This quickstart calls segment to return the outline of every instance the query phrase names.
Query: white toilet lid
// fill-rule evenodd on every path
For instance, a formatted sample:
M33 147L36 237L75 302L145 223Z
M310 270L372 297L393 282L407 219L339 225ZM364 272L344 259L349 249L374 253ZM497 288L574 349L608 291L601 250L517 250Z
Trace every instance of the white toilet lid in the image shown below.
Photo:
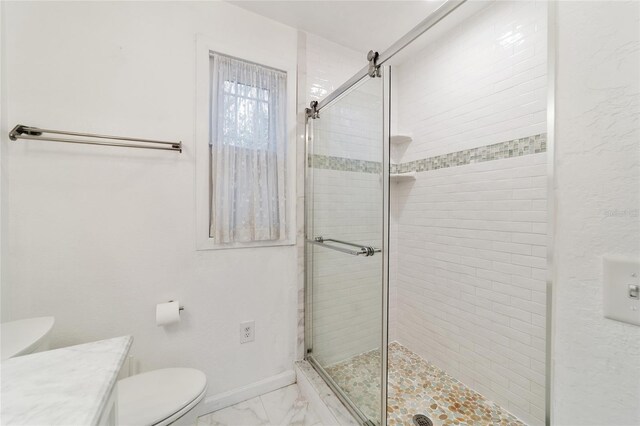
M14 321L0 324L0 335L2 336L1 355L1 361L17 356L29 353L35 349L51 330L55 321L54 317L40 317Z
M201 395L206 389L206 375L199 370L188 368L166 368L152 371L132 376L119 381L117 390L118 400L118 412L119 424L125 426L143 426L154 425L171 416L188 405Z

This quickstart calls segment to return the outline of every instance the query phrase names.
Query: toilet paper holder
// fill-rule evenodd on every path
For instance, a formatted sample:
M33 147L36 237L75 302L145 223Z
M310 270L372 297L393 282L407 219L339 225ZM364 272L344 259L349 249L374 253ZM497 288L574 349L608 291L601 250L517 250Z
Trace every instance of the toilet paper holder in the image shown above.
M177 300L171 300L168 302L160 303L156 305L155 314L155 322L157 326L169 326L176 323L181 322L182 312L185 308L179 304L181 303Z
M184 306L179 306L179 310L180 312L185 310ZM170 300L167 302L171 303L175 301L174 300Z

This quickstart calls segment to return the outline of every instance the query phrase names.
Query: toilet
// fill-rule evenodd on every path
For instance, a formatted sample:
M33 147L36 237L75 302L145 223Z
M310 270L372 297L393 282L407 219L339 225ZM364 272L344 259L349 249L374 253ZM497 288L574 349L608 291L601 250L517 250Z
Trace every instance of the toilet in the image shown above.
M2 337L2 343L0 346L0 360L4 361L11 358L38 352L47 350L49 349L50 337L51 331L55 322L55 318L51 316L23 319L0 324L0 334Z
M190 416L186 416L204 397L207 387L206 377L204 373L198 370L190 368L165 368L134 375L119 381L117 390L118 404L118 424L124 426L161 426L178 423ZM195 423L195 417L189 423Z
M165 368L134 375L118 381L117 392L118 424L124 426L161 426L173 424L195 424L195 406L203 399L207 388L206 376L203 372L190 368ZM40 317L1 323L0 333L2 337L1 354L1 361L8 359L49 349L50 335L55 321L55 317Z

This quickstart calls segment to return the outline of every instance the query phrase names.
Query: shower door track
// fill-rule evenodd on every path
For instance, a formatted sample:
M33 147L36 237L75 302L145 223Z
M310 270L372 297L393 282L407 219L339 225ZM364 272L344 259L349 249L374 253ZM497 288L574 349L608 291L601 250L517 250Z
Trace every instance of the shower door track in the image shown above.
M375 63L378 67L382 65L439 22L468 0L447 0L433 12L388 48L377 56ZM369 64L360 70L348 80L316 104L313 112L317 113L323 108L339 97L352 86L369 75L370 69Z
M376 424L371 421L351 400L348 396L319 363L315 359L312 354L307 354L306 360L307 360L340 400L352 415L364 426L375 426Z

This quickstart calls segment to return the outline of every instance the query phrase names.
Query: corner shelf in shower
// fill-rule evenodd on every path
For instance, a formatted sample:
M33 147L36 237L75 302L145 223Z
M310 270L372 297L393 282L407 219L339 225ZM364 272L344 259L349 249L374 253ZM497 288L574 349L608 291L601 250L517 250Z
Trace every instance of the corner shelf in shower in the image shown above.
M412 137L411 136L403 135L392 135L390 138L390 143L394 145L397 145L411 142L412 141Z
M411 181L415 181L416 179L416 172L415 171L411 172L394 174L390 174L390 181L393 183L397 183Z

